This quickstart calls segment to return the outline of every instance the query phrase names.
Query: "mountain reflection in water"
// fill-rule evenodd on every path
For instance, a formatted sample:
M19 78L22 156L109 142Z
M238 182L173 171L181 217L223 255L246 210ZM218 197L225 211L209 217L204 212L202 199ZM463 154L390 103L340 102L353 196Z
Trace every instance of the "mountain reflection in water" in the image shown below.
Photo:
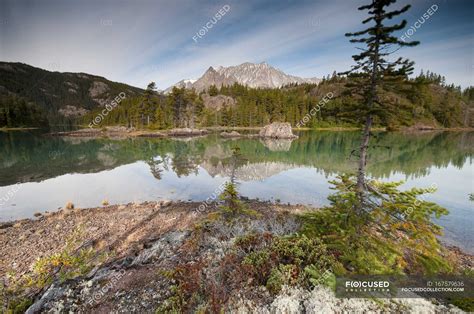
M230 175L232 147L238 146L245 159L237 169L236 175L242 195L262 199L321 206L327 203L326 197L331 191L328 181L339 173L355 171L356 161L350 154L359 144L360 132L301 131L299 139L282 141L253 139L223 139L216 135L189 139L149 139L141 138L114 140L110 139L62 138L45 136L34 132L0 132L0 196L5 195L14 188L18 189L8 201L0 203L0 221L33 216L34 212L57 209L70 200L79 207L99 206L105 198L112 204L165 198L187 200L205 200ZM404 187L437 185L440 189L427 199L436 201L450 210L451 214L440 220L453 242L468 247L468 241L474 237L469 230L462 227L474 222L472 207L468 194L473 192L473 174L474 132L380 133L375 134L370 151L368 173L372 177L384 180L406 180Z

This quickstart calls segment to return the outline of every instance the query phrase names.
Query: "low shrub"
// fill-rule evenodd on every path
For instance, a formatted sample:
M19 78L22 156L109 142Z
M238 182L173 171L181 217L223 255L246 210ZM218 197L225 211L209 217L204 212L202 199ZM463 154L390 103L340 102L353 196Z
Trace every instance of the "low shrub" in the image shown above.
M71 235L66 241L65 247L60 251L51 255L39 258L33 265L30 273L20 275L10 272L7 274L8 286L2 286L0 293L4 301L0 306L0 310L15 313L15 309L28 307L31 302L31 297L37 292L48 286L55 280L63 281L87 274L94 266L102 262L107 255L103 254L98 254L91 248L78 248L82 234L80 227L71 234Z
M442 234L442 229L431 221L432 218L447 214L447 210L434 203L424 200L420 197L424 194L434 192L433 188L426 189L414 188L404 191L398 189L403 182L380 182L373 180L367 183L368 190L364 195L362 204L357 190L355 177L348 175L342 175L336 180L331 182L337 191L328 197L331 204L318 211L314 211L303 214L303 233L311 237L320 238L327 247L345 267L348 271L358 274L390 274L421 273L432 274L452 272L452 267L443 256L443 249L436 237Z
M336 271L341 274L344 271L342 266L336 262L334 258L327 250L325 245L318 238L309 238L304 235L296 235L289 237L274 237L268 234L263 235L259 234L252 234L239 238L235 243L236 251L242 258L242 266L245 270L248 276L256 279L256 283L266 286L271 293L278 293L283 285L299 285L307 287L317 284L328 284L327 280L318 281L316 277L319 274L332 273Z

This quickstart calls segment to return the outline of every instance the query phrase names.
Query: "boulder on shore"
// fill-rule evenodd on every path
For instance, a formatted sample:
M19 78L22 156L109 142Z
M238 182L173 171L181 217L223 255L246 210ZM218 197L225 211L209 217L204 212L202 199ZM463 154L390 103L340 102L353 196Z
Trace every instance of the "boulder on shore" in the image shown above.
M298 137L292 133L292 128L290 123L286 123L275 122L271 123L273 124L267 125L260 130L259 136L265 138L287 139L291 139L296 138Z

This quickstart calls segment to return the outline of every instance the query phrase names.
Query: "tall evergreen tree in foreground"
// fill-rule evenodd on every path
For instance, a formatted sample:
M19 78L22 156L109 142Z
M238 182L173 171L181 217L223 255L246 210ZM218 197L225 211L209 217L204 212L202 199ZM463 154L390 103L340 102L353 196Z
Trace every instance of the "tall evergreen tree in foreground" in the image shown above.
M372 0L371 4L360 7L359 10L368 10L369 16L363 23L373 22L372 26L360 32L345 34L351 38L351 42L363 44L361 53L352 57L357 64L344 74L351 76L349 90L358 96L359 102L356 108L361 116L365 118L365 124L359 149L360 154L357 175L342 175L332 183L336 192L329 196L330 205L318 211L304 214L305 223L304 232L309 235L321 238L327 246L344 266L347 272L370 274L435 273L452 271L452 266L443 258L443 249L436 236L441 234L441 228L431 221L432 217L447 214L447 210L434 203L422 200L423 194L434 192L435 187L428 189L413 188L402 192L399 188L403 182L386 183L367 179L365 173L367 161L367 152L374 118L385 119L397 109L385 96L385 92L402 88L407 82L407 76L412 70L413 63L401 57L394 61L390 61L386 58L402 46L414 46L418 42L402 42L392 34L404 28L406 21L393 25L386 25L385 22L407 11L410 6L406 6L399 10L389 11L385 9L396 0Z
M364 194L367 189L365 174L367 159L367 152L369 145L370 134L374 116L384 117L389 114L392 108L383 102L380 96L380 91L394 89L413 72L413 62L400 57L394 61L390 61L386 58L403 46L416 46L420 42L404 42L392 33L402 30L407 24L405 19L400 24L386 25L387 21L407 11L411 5L404 6L401 10L386 11L388 7L397 0L373 0L371 4L365 5L358 8L360 10L368 10L369 17L362 22L363 24L372 23L373 25L364 30L352 33L347 33L346 36L352 38L350 42L364 45L357 48L363 52L352 57L356 63L351 70L344 73L351 75L354 79L350 87L351 91L361 96L362 105L358 110L362 117L365 117L365 124L361 143L359 149L359 163L357 177L357 187L361 204L364 203Z

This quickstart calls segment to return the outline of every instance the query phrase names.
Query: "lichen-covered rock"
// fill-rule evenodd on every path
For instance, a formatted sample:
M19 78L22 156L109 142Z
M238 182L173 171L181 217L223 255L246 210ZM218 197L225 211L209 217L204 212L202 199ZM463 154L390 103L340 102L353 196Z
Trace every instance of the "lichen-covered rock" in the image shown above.
M262 128L259 133L260 137L267 138L288 139L297 138L297 136L293 134L291 124L287 123L273 122L273 123Z
M0 239L9 239L0 246L0 256L8 258L7 263L21 263L15 270L26 272L39 253L43 256L62 247L64 238L79 226L85 223L82 237L86 244L107 260L93 262L94 268L81 276L64 280L58 278L36 298L26 313L164 313L163 305L177 299L188 302L179 312L190 313L198 312L209 305L212 297L217 296L215 313L252 313L267 314L334 313L463 313L453 305L434 304L425 299L349 299L337 298L329 288L321 286L310 289L305 286L285 286L275 295L268 290L266 286L242 275L246 271L238 254L236 241L251 234L259 237L294 235L301 227L301 221L295 214L305 207L272 204L268 202L246 201L246 206L259 214L243 215L229 222L215 207L220 203L209 204L209 213L194 211L202 203L172 202L164 200L159 202L144 202L119 206L115 205L90 209L77 209L70 213L57 213L35 220L20 221L13 225L0 225ZM23 235L28 236L28 241L20 240ZM0 274L6 272L0 263Z
M336 298L335 294L327 287L318 286L311 291L298 287L291 287L285 286L279 294L275 296L271 304L257 304L251 300L238 296L233 300L228 309L230 313L240 313L244 314L251 313L293 314L306 313L310 314L329 313L404 313L462 313L462 311L456 307L451 305L447 306L440 304L433 304L428 300L420 298L400 299L381 299L377 302L370 299L352 298Z

